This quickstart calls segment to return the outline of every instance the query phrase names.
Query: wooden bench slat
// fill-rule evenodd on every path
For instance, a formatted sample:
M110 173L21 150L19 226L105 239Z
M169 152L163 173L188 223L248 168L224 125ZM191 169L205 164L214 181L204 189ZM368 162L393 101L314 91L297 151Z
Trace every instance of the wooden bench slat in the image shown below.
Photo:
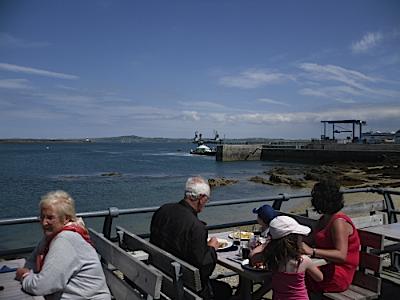
M317 220L309 218L309 217L302 216L295 214L286 212L282 212L278 211L279 216L280 215L284 215L289 216L293 218L299 223L303 225L304 225L308 226L312 228L316 225L317 221Z
M163 293L164 295L164 299L166 295L169 299L168 295L174 295L175 291L175 287L173 281L173 279L166 274L161 271L159 272L161 272L163 276L162 287L161 289L162 295L161 299L163 299ZM188 289L184 287L184 299L187 300L201 300L202 298L193 292Z
M342 300L352 300L352 299L341 293L324 293L323 295L323 299Z
M150 268L142 262L136 259L122 249L112 243L94 230L90 228L89 230L90 236L94 244L97 251L106 262L111 264L119 270L132 282L147 294L156 299L160 298L161 285L162 281L162 274L154 269Z
M369 290L356 285L350 285L350 288L351 290L363 295L367 298L365 299L374 299L378 298L379 295L376 293Z
M365 231L359 228L358 232L360 239L361 246L366 247L374 248L375 249L382 250L384 245L384 236L374 233Z
M149 263L153 265L172 278L175 276L171 267L171 263L175 261L179 263L181 266L182 279L185 286L194 291L198 292L202 290L200 275L199 270L186 262L176 257L169 253L121 227L117 226L117 230L123 233L122 239L126 246L131 250L143 250L149 254Z
M365 295L363 294L358 293L354 291L349 288L350 289L346 289L348 290L342 292L341 294L346 296L347 297L351 299L358 300L360 300L365 299Z
M369 290L376 293L380 294L381 286L381 279L375 276L368 274L366 274L360 271L356 271L356 272L353 279L353 284Z
M381 273L382 259L379 255L375 255L370 253L361 252L360 255L359 267L362 268L366 268L374 272L376 272Z
M103 266L103 269L106 279L108 285L112 294L115 298L115 299L122 300L141 300L144 298L128 284L119 278L114 274L112 270L109 269L105 266Z

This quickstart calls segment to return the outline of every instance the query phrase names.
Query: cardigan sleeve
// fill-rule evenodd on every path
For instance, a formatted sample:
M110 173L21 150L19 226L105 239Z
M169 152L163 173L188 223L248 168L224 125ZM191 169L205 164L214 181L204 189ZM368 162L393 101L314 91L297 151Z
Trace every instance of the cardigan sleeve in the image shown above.
M35 295L49 295L63 290L74 273L78 272L81 266L76 252L69 240L65 237L63 233L61 233L51 242L49 251L46 256L42 270L38 273L31 273L27 276L26 276L22 282L22 286L25 291Z

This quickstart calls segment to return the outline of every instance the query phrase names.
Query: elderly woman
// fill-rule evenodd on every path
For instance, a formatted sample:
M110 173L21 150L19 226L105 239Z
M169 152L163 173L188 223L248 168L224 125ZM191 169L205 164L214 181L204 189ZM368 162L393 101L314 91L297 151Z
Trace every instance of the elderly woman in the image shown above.
M313 231L312 238L309 242L310 246L303 242L302 249L303 253L316 257L326 259L329 263L320 268L323 273L324 281L318 282L309 277L306 278L306 284L309 291L314 292L340 292L346 290L350 285L359 262L359 252L360 242L357 230L349 217L340 210L344 207L343 196L340 190L340 186L334 178L325 178L314 185L312 192L312 204L316 211L322 215Z
M107 300L111 298L97 253L91 243L88 233L81 220L77 219L75 212L74 201L69 194L63 191L53 191L43 196L40 202L40 222L43 230L44 236L28 259L24 268L17 269L16 278L21 281L23 290L34 295L41 295L48 299L90 299Z

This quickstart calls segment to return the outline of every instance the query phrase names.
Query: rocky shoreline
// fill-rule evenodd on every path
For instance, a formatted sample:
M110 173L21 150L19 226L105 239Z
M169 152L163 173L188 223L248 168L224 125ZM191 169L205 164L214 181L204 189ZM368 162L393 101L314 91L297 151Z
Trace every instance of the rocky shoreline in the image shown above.
M266 172L261 176L254 176L248 179L251 181L262 184L275 185L280 184L303 188L311 188L322 176L333 176L340 182L343 187L348 188L378 187L383 188L387 187L394 188L400 187L400 162L387 161L380 164L368 163L360 163L350 162L352 163L323 164L318 166L314 165L276 167ZM222 177L209 179L209 183L211 187L216 187L238 183L237 179L230 179Z

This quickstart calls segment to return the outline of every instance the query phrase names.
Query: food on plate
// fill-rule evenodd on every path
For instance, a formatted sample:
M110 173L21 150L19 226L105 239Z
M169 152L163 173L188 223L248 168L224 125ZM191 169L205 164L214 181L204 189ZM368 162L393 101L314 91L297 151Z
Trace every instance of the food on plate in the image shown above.
M244 240L248 240L254 236L254 233L253 232L241 231L240 234L240 239ZM237 239L239 238L239 234L238 232L234 232L234 233L229 234L229 237Z
M232 246L232 242L229 241L225 239L221 238L217 238L218 244L218 248L219 250L228 248L228 247ZM208 241L212 238L208 237L207 241Z
M222 239L218 238L217 241L218 239L218 247L219 249L224 248L226 248L228 245L228 241L226 239Z

